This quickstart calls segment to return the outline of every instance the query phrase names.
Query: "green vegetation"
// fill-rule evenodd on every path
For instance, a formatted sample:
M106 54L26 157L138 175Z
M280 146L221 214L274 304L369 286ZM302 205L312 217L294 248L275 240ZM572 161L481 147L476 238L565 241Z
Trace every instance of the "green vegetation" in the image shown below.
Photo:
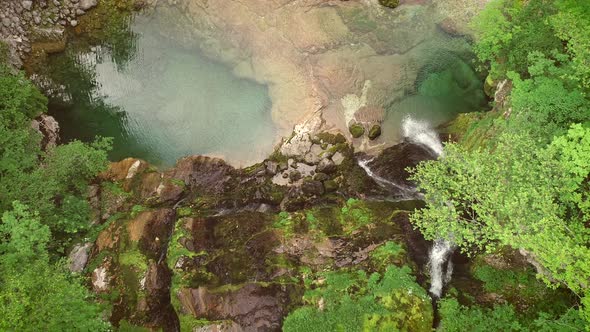
M556 331L571 332L583 330L584 322L580 318L576 310L569 310L560 316L554 316L541 312L534 320L522 320L512 305L497 305L492 308L486 308L477 306L469 307L461 305L457 300L451 298L447 298L440 301L439 306L439 310L442 320L440 331L450 332L473 331L473 332L496 331L511 331L516 332L535 331Z
M362 270L351 272L328 272L319 274L315 282L307 281L308 289L305 293L303 298L306 305L292 312L286 319L283 327L283 331L431 331L433 316L430 300L425 290L418 285L410 274L410 269L406 266L400 268L395 266L389 266L383 275L376 273L368 275Z
M31 128L31 120L47 110L47 99L20 73L14 75L8 66L0 62L0 212L3 216L0 226L0 330L19 331L97 331L108 330L108 324L102 321L102 308L93 303L89 293L77 278L73 277L64 267L63 254L76 238L82 237L90 228L90 207L86 199L88 183L107 166L106 154L110 144L109 140L97 139L94 143L86 144L76 141L42 151L40 134Z
M446 145L444 158L420 164L412 176L425 196L426 208L414 213L411 220L427 239L443 237L451 240L470 255L479 252L493 253L504 247L525 250L543 268L538 275L551 288L564 286L578 298L579 306L550 317L540 313L538 320L526 323L518 319L519 313L508 305L489 309L464 307L450 300L440 303L443 331L474 330L534 331L541 330L577 330L581 316L590 327L590 291L587 284L590 279L590 239L587 225L590 220L590 176L590 35L586 32L590 26L590 3L583 1L557 0L497 0L490 3L474 22L477 38L475 49L484 70L489 69L489 80L496 84L508 78L513 85L502 107L495 108L497 113L467 122L470 127L457 143ZM529 276L508 273L500 274L481 267L474 275L484 281L486 291L500 291L499 286L511 288L509 281L530 285Z
M39 213L33 212L21 203L15 202L12 210L4 212L0 229L0 279L1 283L0 302L0 330L7 331L108 331L110 326L101 319L101 307L89 301L92 296L76 277L72 276L61 261L52 262L47 248L52 239L49 227L43 224Z

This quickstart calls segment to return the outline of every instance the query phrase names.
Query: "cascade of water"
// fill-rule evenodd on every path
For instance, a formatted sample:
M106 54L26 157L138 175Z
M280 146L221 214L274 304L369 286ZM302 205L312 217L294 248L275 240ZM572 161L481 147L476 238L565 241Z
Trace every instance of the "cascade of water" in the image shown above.
M430 270L431 278L430 294L439 299L442 293L443 286L451 280L453 267L452 262L449 258L454 250L454 245L449 241L442 239L437 239L434 243L429 255L429 261L428 265Z
M444 285L451 281L453 269L453 264L450 258L455 248L452 242L442 239L436 239L430 251L428 264L431 276L431 284L430 293L436 298L440 298ZM419 144L429 149L435 155L440 157L443 153L443 146L436 131L432 128L428 122L414 119L410 116L406 116L402 123L402 129L404 137L416 144Z
M396 183L388 180L376 174L370 169L368 165L373 159L369 159L367 160L358 160L358 164L366 173L370 177L374 179L377 183L383 187L388 188L398 189L402 192L404 196L410 196L415 193L415 188L406 186L405 185Z
M404 119L402 123L402 130L403 136L407 138L415 144L419 144L424 146L437 156L441 155L443 152L443 147L438 135L428 122L417 120L408 115Z

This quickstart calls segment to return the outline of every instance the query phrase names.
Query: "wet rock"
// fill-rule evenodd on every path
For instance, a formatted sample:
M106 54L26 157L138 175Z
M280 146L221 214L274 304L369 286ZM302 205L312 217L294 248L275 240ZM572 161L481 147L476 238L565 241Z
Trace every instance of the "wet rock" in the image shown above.
M145 211L140 213L133 219L127 223L127 233L130 241L139 243L139 247L146 256L157 261L160 260L166 249L167 243L173 229L175 220L175 214L174 210L168 208L164 208L154 211Z
M297 286L273 284L265 285L253 283L248 283L236 290L222 291L216 291L203 287L192 289L187 288L180 291L178 295L180 301L185 312L189 312L195 317L205 317L210 320L223 320L230 319L238 324L245 331L280 331L282 319L287 313L287 307L292 293L297 291Z
M330 174L334 173L337 169L336 165L331 159L325 158L318 163L316 171L319 172L329 174Z
M193 192L198 192L204 194L218 194L224 192L228 183L236 176L235 169L226 163L222 159L203 156L190 156L179 160L174 168L165 173L167 177L183 181Z
M309 196L320 196L324 194L324 187L322 183L323 182L312 180L305 180L301 186L303 193Z
M420 162L426 160L434 159L435 157L428 149L422 146L405 141L401 143L386 149L376 158L368 164L369 168L378 176L391 182L408 187L412 187L415 185L408 179L409 175L407 168L413 168Z
M92 243L86 243L84 244L79 244L75 246L70 253L69 256L70 265L69 268L71 272L79 273L83 271L88 261L89 256L89 252L92 247Z

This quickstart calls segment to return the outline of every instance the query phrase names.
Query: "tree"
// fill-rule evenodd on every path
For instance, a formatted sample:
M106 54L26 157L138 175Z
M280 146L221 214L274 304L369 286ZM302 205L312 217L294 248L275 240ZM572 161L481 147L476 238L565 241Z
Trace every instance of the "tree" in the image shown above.
M108 324L101 319L101 307L89 301L91 296L78 280L69 274L60 263L54 264L50 263L47 247L51 238L49 228L42 224L37 213L33 213L23 204L15 202L12 210L3 213L0 231L0 289L0 330L17 331L108 331Z
M412 178L424 194L427 207L414 213L410 219L427 239L445 238L452 241L465 251L480 250L493 253L498 247L508 246L529 251L549 273L544 279L549 285L555 279L583 298L588 292L590 273L590 231L585 227L589 217L588 194L588 182L590 171L590 162L587 157L590 152L590 129L575 124L565 135L557 138L546 148L539 148L535 141L524 135L503 134L493 150L480 149L475 151L466 151L460 145L452 144L445 146L445 157L438 160L422 163L415 170Z

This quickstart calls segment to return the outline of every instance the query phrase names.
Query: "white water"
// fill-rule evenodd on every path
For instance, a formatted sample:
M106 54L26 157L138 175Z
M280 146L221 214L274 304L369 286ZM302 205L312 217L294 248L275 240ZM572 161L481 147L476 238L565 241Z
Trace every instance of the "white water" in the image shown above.
M402 132L404 137L409 139L413 143L421 145L427 148L438 157L443 153L443 146L437 133L427 121L416 120L410 116L406 116L402 123Z
M440 298L444 285L451 281L453 266L450 257L455 248L451 242L443 239L437 239L434 243L429 255L429 261L428 265L430 270L431 278L431 282L430 293L436 298Z
M369 163L374 159L369 159L363 161L359 160L358 165L366 172L368 176L372 178L380 185L385 188L392 187L398 189L402 191L404 197L407 196L411 197L415 192L415 188L406 186L404 185L395 183L384 178L376 174L368 167L368 163Z
M444 285L448 283L452 279L453 265L450 256L456 248L451 241L439 238L435 240L429 254L429 261L428 266L430 270L431 280L431 284L430 293L436 298L440 298ZM428 122L424 121L416 120L410 116L406 116L402 124L402 131L404 136L412 142L423 146L429 149L435 155L440 157L443 153L443 146L437 133Z

